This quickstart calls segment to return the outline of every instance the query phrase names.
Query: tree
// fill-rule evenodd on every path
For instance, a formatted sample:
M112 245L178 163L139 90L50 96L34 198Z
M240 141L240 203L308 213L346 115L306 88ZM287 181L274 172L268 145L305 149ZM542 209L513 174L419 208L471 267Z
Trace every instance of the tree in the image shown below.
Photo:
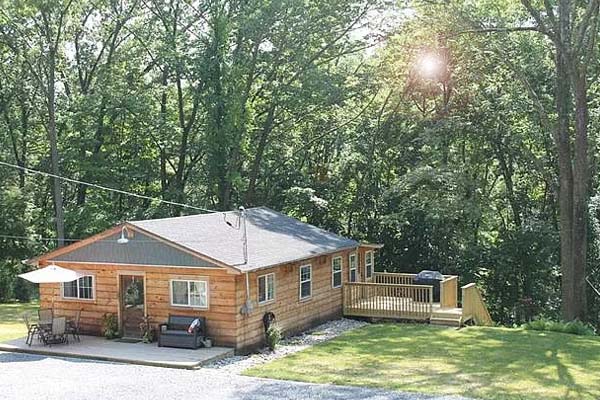
M556 94L555 98L558 121L554 139L558 152L560 191L559 195L562 283L563 318L567 320L586 319L586 301L587 219L590 177L588 135L589 116L588 103L588 78L591 72L590 63L596 55L596 40L598 33L598 16L600 4L597 0L582 2L559 0L556 7L550 2L545 2L542 10L535 7L530 0L521 0L524 6L535 21L540 32L548 36L554 45L556 70L555 79Z
M20 56L29 69L44 97L46 112L46 121L45 126L50 149L50 171L56 176L60 175L57 126L56 121L56 92L57 80L56 76L59 54L64 39L63 35L69 20L73 0L64 1L44 1L32 4L31 8L22 5L6 9L14 11L14 16L3 12L6 22L0 32L3 42ZM64 245L65 234L62 183L60 179L53 177L53 199L54 205L56 234L59 246Z

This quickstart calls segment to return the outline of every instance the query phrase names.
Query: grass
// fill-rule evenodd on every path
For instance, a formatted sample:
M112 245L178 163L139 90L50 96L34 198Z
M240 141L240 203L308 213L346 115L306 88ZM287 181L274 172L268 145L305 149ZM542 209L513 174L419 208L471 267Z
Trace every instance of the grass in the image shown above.
M35 318L37 310L39 306L38 302L24 303L18 303L4 303L0 304L0 342L2 342L22 337L27 335L27 331L22 318L23 313L28 312Z
M567 399L600 399L600 338L549 332L528 331L520 329L473 327L458 330L422 325L398 324L373 324L347 333L333 340L322 343L306 350L245 371L246 375L298 381L374 387L432 394L461 395L478 398L500 400Z

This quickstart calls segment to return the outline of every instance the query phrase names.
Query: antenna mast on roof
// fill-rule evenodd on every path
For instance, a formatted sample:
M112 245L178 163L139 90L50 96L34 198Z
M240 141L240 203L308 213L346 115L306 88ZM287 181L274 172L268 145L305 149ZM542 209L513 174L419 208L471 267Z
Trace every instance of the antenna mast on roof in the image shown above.
M242 230L242 238L243 252L244 264L246 265L248 262L248 245L247 238L246 219L245 208L242 206L239 207L240 217L240 222Z

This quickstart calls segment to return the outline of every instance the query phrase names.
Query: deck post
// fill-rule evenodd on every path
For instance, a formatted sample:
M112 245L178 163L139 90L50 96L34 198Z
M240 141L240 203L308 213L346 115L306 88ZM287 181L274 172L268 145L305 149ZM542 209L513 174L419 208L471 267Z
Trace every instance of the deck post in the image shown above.
M429 286L429 319L430 321L433 315L433 286Z

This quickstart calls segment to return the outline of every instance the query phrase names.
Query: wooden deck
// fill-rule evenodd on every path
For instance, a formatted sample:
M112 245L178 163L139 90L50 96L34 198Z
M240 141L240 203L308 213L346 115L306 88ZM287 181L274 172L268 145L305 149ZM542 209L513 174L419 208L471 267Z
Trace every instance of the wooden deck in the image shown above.
M409 274L375 273L371 282L355 283L344 283L344 294L343 311L346 316L395 319L420 320L428 321L433 324L460 326L470 320L480 324L491 324L492 322L482 297L474 284L467 285L462 288L462 299L463 307L459 307L458 296L458 276L445 276L440 287L440 302L434 302L433 287L424 285L413 285L415 274Z

